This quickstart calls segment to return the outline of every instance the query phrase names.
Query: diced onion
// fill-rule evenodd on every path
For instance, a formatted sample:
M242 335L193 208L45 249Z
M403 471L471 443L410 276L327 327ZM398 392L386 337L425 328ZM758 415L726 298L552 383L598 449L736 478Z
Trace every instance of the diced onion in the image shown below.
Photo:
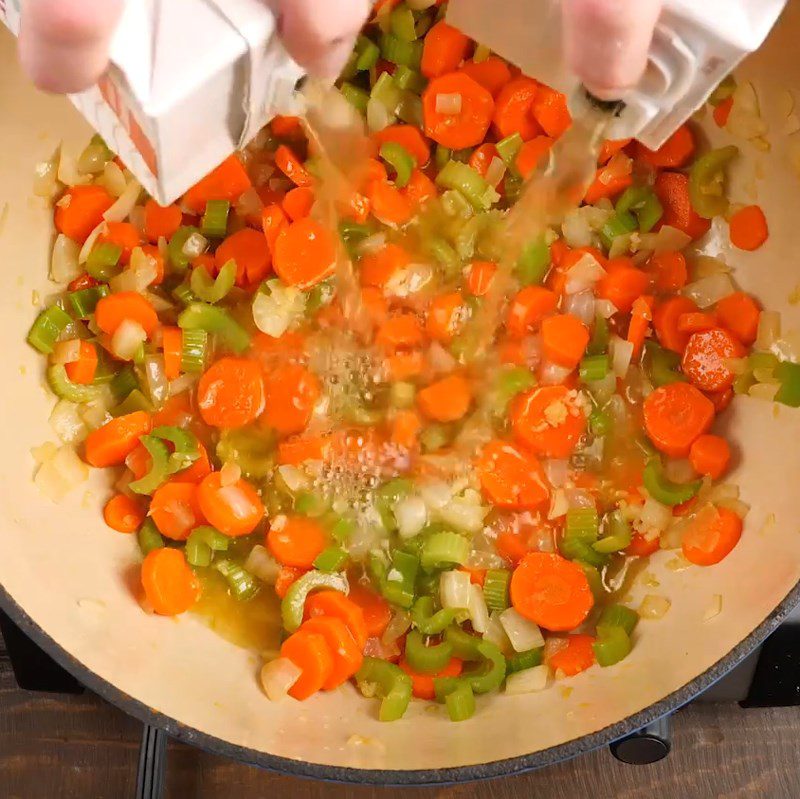
M43 495L52 501L57 503L62 501L68 493L88 478L89 471L88 467L78 456L72 447L65 444L57 449L53 455L42 462L34 478L34 483Z
M590 246L593 241L593 232L583 208L570 210L566 215L562 223L562 232L565 242L571 247L583 247Z
M451 499L453 495L453 489L445 482L441 480L431 480L423 483L420 487L420 493L426 505L433 510L438 510L445 506Z
M97 179L96 183L104 187L113 197L118 198L124 193L127 186L127 182L123 170L113 161L109 161L105 165L102 175Z
M394 505L394 514L398 527L398 533L403 538L410 538L418 534L424 527L427 521L427 509L425 503L421 497L413 495L401 499Z
M138 247L133 250L129 266L109 280L109 287L113 293L128 292L141 293L156 280L158 272L155 260L147 255Z
M760 315L755 346L759 350L770 351L781 335L781 318L779 312L769 311L762 311Z
M110 344L110 348L114 355L123 360L132 360L139 348L148 337L143 327L138 323L129 319L125 319L118 327L112 336Z
M553 520L565 516L570 507L565 492L561 487L552 492L550 499L550 505L547 516L548 520Z
M399 610L395 612L386 628L381 636L381 643L386 646L391 646L410 629L412 621L410 614L404 610Z
M190 259L195 259L205 252L208 246L208 241L200 232L193 232L186 240L182 247L181 251L183 255Z
M612 356L612 370L615 376L619 378L625 378L631 363L634 348L633 343L616 336L613 336L610 342L610 348Z
M278 281L269 281L269 294L261 291L256 294L252 307L253 318L257 328L262 332L274 338L279 338L294 324L302 318L305 312L306 297L305 293L293 286L284 286Z
M651 251L657 254L673 251L681 251L691 242L691 238L687 234L680 230L671 226L665 225L656 233L639 234L637 249L639 251Z
M616 376L613 371L609 371L603 379L595 381L590 381L587 386L592 395L600 406L604 405L616 391Z
M565 491L569 508L574 509L586 509L595 507L595 500L591 492L586 489L580 488L570 488Z
M475 533L482 529L485 518L489 511L488 507L456 497L441 508L438 512L439 519L461 531Z
M244 569L265 583L272 585L276 581L281 569L280 564L274 559L270 553L264 546L258 544L253 547L244 564Z
M595 320L595 301L594 296L591 290L585 290L577 293L567 295L564 301L563 312L574 316L589 327Z
M688 483L696 478L697 474L688 459L669 459L664 462L664 474L670 480L679 483Z
M367 104L366 115L368 129L372 133L382 130L390 125L394 122L395 117L385 105L374 98L370 98Z
M724 499L717 503L718 507L725 508L732 511L742 519L745 519L750 510L750 506L746 503L737 499Z
M240 195L235 205L236 211L239 216L243 218L254 216L259 219L264 206L262 201L255 188L251 186ZM262 183L266 183L272 172L263 177ZM269 169L274 171L274 167L269 166Z
M489 624L489 612L485 600L483 590L479 585L474 584L470 584L468 609L471 622L473 628L477 633L482 635L487 631Z
M546 459L542 464L547 478L550 484L556 488L563 487L568 478L569 472L569 464L567 460L557 459Z
M457 366L457 362L453 355L438 342L433 342L428 349L428 361L434 372L438 374L445 374L454 371Z
M720 258L706 255L697 255L692 262L692 274L697 279L720 273L731 273L731 267L722 260Z
M659 502L652 497L647 497L641 508L639 519L642 526L647 530L656 530L661 531L666 530L672 519L672 513L669 507Z
M357 249L361 254L373 254L384 248L386 245L386 233L376 233L367 237L360 242Z
M50 267L50 280L59 283L69 282L79 276L82 271L78 261L80 248L77 243L63 234L59 234L56 238L53 248Z
M290 493L294 494L308 486L308 478L298 467L288 464L284 464L277 467L277 472L286 487Z
M550 677L550 672L549 668L545 663L540 665L511 674L506 678L505 687L505 693L512 695L530 693L540 691L546 688Z
M192 389L198 380L198 375L187 373L181 375L177 378L169 383L169 396L172 397Z
M51 201L61 190L62 186L60 182L57 178L57 169L56 157L36 164L34 171L33 192L34 195Z
M631 249L631 245L633 240L633 233L616 236L613 240L608 255L609 259L614 259L627 254Z
M485 175L485 180L493 187L497 187L504 177L507 169L504 161L501 158L494 156L490 162Z
M738 83L733 95L733 102L725 129L734 136L750 140L764 136L768 130L767 125L762 116L759 102L754 85L749 80Z
M595 257L590 254L587 254L582 256L578 262L566 273L566 279L565 290L567 294L575 294L591 288L606 274L605 270L600 264Z
M546 362L541 365L540 380L541 384L546 385L557 385L562 384L571 373L571 369L550 362Z
M94 228L83 244L79 253L78 259L80 264L84 264L87 260L89 255L93 249L96 242L99 237L106 229L106 223L104 220Z
M74 363L80 359L80 349L81 341L78 339L68 339L70 340L61 341L56 344L51 357L52 362L56 364L63 364Z
M52 428L61 441L65 443L76 443L82 440L87 434L86 426L78 411L78 405L67 400L61 399L55 405L49 417L49 422Z
M682 293L693 301L702 309L708 308L734 292L735 288L730 277L724 273L718 273L698 280L685 286Z
M462 95L459 93L438 93L435 99L435 109L437 114L452 115L456 115L461 113L462 107Z
M487 628L483 634L483 638L495 644L505 653L510 652L511 648L510 642L500 621L500 614L495 611L490 614L489 620Z
M271 701L278 701L287 697L288 692L301 676L302 670L287 658L280 657L263 665L260 674L260 682L265 693Z
M434 271L430 264L416 263L395 272L386 283L384 289L384 295L405 298L422 291L430 283L434 276Z
M639 614L642 618L647 619L655 620L663 618L671 607L671 601L663 596L659 595L647 594L643 599L639 609Z
M58 180L66 186L71 186L88 183L91 179L89 175L84 174L79 171L77 163L77 158L63 144L60 149L59 156L57 175Z
M598 176L599 182L607 186L617 179L628 176L632 173L633 165L632 159L623 152L618 152L608 163Z
M706 609L703 616L703 621L709 621L717 616L721 613L723 599L721 594L714 594L711 599L709 605Z
M137 203L141 190L141 185L133 178L125 188L125 190L115 202L103 215L104 220L108 222L120 222L127 218Z
M440 601L443 608L469 609L470 605L471 581L468 572L454 570L442 572L440 576Z
M500 614L500 621L515 651L520 652L544 646L544 638L538 625L523 616L513 608L508 608Z
M220 482L221 486L227 486L236 484L242 476L242 472L240 466L232 461L224 463L220 471Z

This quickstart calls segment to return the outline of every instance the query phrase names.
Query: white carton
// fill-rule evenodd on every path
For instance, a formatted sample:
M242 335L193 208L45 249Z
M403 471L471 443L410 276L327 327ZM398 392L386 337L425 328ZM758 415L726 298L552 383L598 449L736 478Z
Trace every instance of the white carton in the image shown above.
M277 35L276 20L261 0L129 0L111 46L111 66L96 87L70 97L73 103L127 165L150 194L163 205L173 201L240 146L245 145L274 114L291 112L294 89L303 71L287 54ZM20 0L0 0L0 18L15 34L19 32Z
M759 48L782 11L787 0L665 0L650 50L648 67L639 84L623 96L625 107L607 131L610 138L636 137L650 148L657 149L706 99L723 78L748 54ZM561 15L565 0L449 0L447 20L468 35L485 44L532 76L569 95L577 88L577 78L568 71L563 59Z

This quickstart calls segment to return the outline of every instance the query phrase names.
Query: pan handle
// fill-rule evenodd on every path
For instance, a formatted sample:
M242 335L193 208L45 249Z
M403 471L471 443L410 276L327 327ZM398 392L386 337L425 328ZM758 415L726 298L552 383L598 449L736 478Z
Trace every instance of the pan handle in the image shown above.
M162 799L165 785L168 737L164 730L145 724L143 730L139 756L136 792L136 799Z

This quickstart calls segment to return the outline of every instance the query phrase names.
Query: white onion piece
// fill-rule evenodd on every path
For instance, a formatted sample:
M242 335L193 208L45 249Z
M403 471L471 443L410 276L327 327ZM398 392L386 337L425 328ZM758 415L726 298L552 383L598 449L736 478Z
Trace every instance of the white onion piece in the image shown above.
M83 244L79 253L78 259L80 264L84 264L87 260L89 255L93 249L98 238L106 229L106 222L104 221L95 227L95 228L89 235Z
M428 361L434 372L438 374L446 374L454 371L457 366L457 362L453 355L438 342L433 342L428 349Z
M572 370L554 363L546 362L541 365L540 380L541 384L546 385L557 385L562 384L571 373Z
M440 576L440 601L443 608L469 609L470 603L471 586L470 575L466 572L451 570L443 572Z
M568 504L571 509L586 509L595 507L595 501L592 495L588 490L580 488L570 488L565 491Z
M735 288L730 277L724 273L718 273L698 280L685 286L682 293L693 301L702 309L708 308L734 292Z
M595 302L594 295L591 290L585 290L572 294L568 294L564 302L563 312L574 316L589 327L595 321Z
M396 272L392 275L385 285L384 290L384 295L405 298L417 293L426 287L434 277L434 271L430 264L412 264L407 267Z
M598 405L602 406L607 402L616 391L616 377L613 371L609 371L603 379L596 381L590 381L587 386Z
M664 463L664 474L671 481L679 483L688 483L696 478L697 474L688 459L667 459Z
M640 234L638 238L637 251L648 251L658 254L673 251L681 251L691 242L691 238L687 234L680 230L670 226L666 225L657 233Z
M290 493L294 494L308 486L308 478L305 473L295 466L287 464L283 464L277 468L277 472L286 487Z
M301 676L302 670L287 658L280 657L263 665L260 674L260 682L265 693L271 701L278 701L288 697L288 692Z
M84 150L79 157L77 163L77 167L80 172L85 174L96 175L103 172L104 167L108 160L107 150L103 145L90 143Z
M125 189L125 190L115 202L103 215L104 220L108 222L120 222L126 219L136 205L141 191L141 185L133 178Z
M595 302L595 312L606 319L611 318L614 314L618 313L618 309L616 307L610 300L604 299L597 299Z
M613 240L610 248L608 254L609 259L614 259L624 255L630 251L633 240L634 242L633 234L624 234L615 237Z
M580 209L574 209L567 213L562 223L562 232L565 241L569 246L574 248L590 246L593 240L592 229L590 225L586 214L582 208Z
M385 105L374 98L370 98L367 104L366 115L368 129L372 133L382 130L392 124L395 120L394 114L390 112Z
M97 184L103 186L109 193L113 197L117 198L121 196L127 187L127 182L123 170L114 161L110 161L105 164L102 175L96 181Z
M456 115L461 113L463 100L461 93L438 93L435 99L435 109L437 114L452 115Z
M449 502L437 512L440 520L462 531L473 533L480 531L483 527L484 520L490 509L484 506L456 497Z
M438 510L445 506L451 499L453 495L453 489L445 482L441 480L430 480L422 484L419 489L423 500L428 507L433 510Z
M569 470L569 464L567 460L557 459L546 459L542 463L548 481L553 487L558 488L563 487L568 478Z
M389 623L381 636L381 643L385 646L390 646L394 643L410 629L412 622L410 614L404 610L398 610L393 615Z
M172 397L192 389L198 380L200 376L191 373L187 373L181 375L177 378L169 383L169 396Z
M274 584L281 570L281 566L264 546L258 544L253 547L244 564L244 569L262 581L270 585Z
M77 158L63 144L60 149L57 173L57 177L59 181L67 186L73 186L90 182L90 176L80 172L77 163Z
M110 344L110 348L114 355L123 360L132 360L139 348L147 340L147 334L143 327L138 323L129 319L124 319L112 336Z
M599 181L604 185L608 185L615 180L628 175L632 173L633 164L632 159L623 152L620 151L612 158L598 176Z
M507 169L504 161L500 158L496 156L492 158L485 175L485 180L493 187L497 187L504 177Z
M87 479L89 471L88 467L77 455L74 449L70 446L65 444L57 449L53 455L42 462L34 478L34 483L42 494L53 502L61 502L69 492Z
M672 519L672 512L669 507L659 502L652 497L647 497L641 508L639 518L640 524L644 530L653 530L662 531L666 530Z
M659 595L647 594L643 599L639 609L639 614L641 618L646 619L656 620L664 617L671 607L671 602L668 598Z
M422 498L415 495L401 498L394 506L394 514L398 527L398 533L403 538L410 538L421 532L427 522L427 508Z
M242 474L240 466L232 461L224 463L220 471L220 482L221 486L228 486L236 484L241 478Z
M205 252L208 247L209 241L200 232L193 232L186 240L182 247L181 251L183 255L190 259L195 259Z
M493 643L499 647L504 654L509 654L512 649L511 644L500 621L500 615L496 610L490 614L487 628L483 634L483 638Z
M293 286L284 286L277 279L268 282L269 294L261 291L256 294L252 307L253 318L256 325L260 331L275 338L279 338L294 324L301 319L305 312L306 293Z
M726 126L726 130L733 135L749 140L763 136L767 133L768 127L762 116L759 102L754 85L749 80L738 83L733 95L733 102Z
M66 283L78 277L82 271L78 259L81 247L74 241L63 234L59 234L54 242L50 266L50 280L59 283Z
M385 247L387 242L385 233L380 233L380 232L369 236L362 240L358 245L357 250L362 254L373 254L379 251Z
M56 434L63 443L79 443L88 433L85 423L79 414L77 404L61 399L55 405L49 417L49 423Z
M781 335L781 318L779 312L769 311L762 311L760 315L755 345L756 349L761 350L770 351Z
M71 339L58 342L54 347L51 357L52 362L56 364L63 364L74 363L80 359L81 340L77 339Z
M487 631L489 624L489 612L485 600L483 590L479 585L474 584L470 584L468 609L471 622L473 628L477 633L482 635Z
M109 287L113 293L130 292L141 293L156 280L158 272L155 260L145 254L141 248L137 247L133 251L129 266L109 280Z
M629 369L633 354L633 343L623 339L617 336L613 336L610 342L610 347L612 358L612 370L615 376L619 378L625 378Z
M548 520L553 520L565 516L569 509L569 503L567 499L565 489L558 488L552 492L550 499L550 504L547 516Z
M545 663L540 665L511 674L506 678L505 687L505 693L511 695L516 695L541 691L546 688L550 677L550 672L549 668Z
M37 163L34 169L33 194L38 197L51 200L60 192L62 187L57 178L57 158L55 156L49 160Z
M535 623L524 617L513 608L508 608L500 614L500 621L515 651L520 652L544 646L544 638L539 627Z
M565 290L567 294L574 294L591 288L600 280L604 277L606 273L604 268L600 264L595 257L590 254L586 254L567 272Z

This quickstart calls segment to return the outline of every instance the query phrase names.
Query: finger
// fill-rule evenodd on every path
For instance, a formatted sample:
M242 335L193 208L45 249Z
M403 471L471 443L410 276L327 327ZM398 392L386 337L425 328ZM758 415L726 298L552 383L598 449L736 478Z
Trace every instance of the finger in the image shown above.
M371 4L366 0L324 0L282 0L280 27L285 45L291 56L312 75L323 77L337 77L348 59L355 39L368 14Z
M628 89L636 85L644 71L653 34L662 6L661 0L566 0L564 8L565 46L568 63L590 92L602 99L617 99Z
M37 86L48 91L62 93L82 91L95 83L107 67L109 44L122 9L122 0L27 0L24 4L19 41L20 58L24 68Z

